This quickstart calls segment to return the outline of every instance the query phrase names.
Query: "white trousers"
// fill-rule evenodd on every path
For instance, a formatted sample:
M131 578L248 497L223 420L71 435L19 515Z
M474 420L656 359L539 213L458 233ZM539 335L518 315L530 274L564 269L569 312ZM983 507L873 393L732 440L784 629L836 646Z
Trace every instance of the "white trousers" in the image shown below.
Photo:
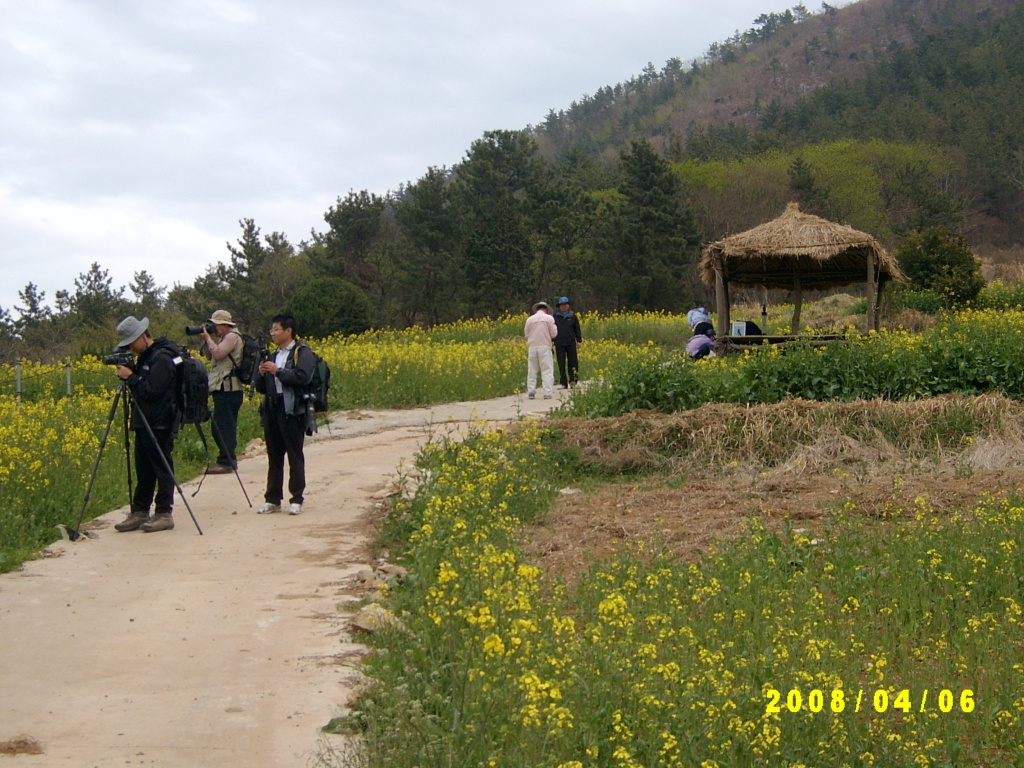
M551 347L529 347L528 368L526 387L528 395L534 393L536 389L536 381L538 369L541 375L541 379L544 396L549 397L553 394L554 376L553 359Z

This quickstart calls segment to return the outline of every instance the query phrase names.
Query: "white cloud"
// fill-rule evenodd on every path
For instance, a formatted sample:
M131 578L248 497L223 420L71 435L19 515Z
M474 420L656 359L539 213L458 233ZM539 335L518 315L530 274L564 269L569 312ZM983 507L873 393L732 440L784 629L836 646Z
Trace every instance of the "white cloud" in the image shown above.
M96 260L124 285L142 268L163 284L191 281L213 262L228 258L224 243L237 239L239 218L253 218L264 233L283 230L295 243L323 227L322 213L351 189L382 193L421 176L429 166L453 165L485 130L522 128L588 93L634 76L650 61L660 68L668 58L691 59L767 10L761 0L728 0L711 6L692 0L449 0L366 3L353 0L192 0L171 4L133 0L0 0L0 228L0 305L8 309L30 279L52 295Z

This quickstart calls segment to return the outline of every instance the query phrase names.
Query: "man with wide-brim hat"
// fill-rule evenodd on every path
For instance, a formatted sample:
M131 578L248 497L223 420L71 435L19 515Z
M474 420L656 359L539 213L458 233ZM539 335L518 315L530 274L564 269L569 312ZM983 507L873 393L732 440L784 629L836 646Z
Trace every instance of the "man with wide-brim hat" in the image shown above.
M134 367L118 365L115 372L125 383L133 404L130 426L135 436L134 460L136 473L136 484L128 517L113 527L120 532L140 530L150 532L174 529L172 514L175 487L172 452L179 421L179 414L174 395L176 361L181 355L178 346L164 336L154 340L148 332L149 320L128 316L117 326L118 349L134 353L137 357ZM150 508L155 502L155 514L150 518Z
M210 317L208 321L215 328L212 335L204 328L200 335L205 342L199 353L213 361L209 376L209 389L213 405L211 417L214 435L219 451L215 464L207 470L209 474L227 474L237 469L237 429L238 417L244 398L244 388L237 374L238 366L242 361L244 349L244 340L228 310L218 309Z

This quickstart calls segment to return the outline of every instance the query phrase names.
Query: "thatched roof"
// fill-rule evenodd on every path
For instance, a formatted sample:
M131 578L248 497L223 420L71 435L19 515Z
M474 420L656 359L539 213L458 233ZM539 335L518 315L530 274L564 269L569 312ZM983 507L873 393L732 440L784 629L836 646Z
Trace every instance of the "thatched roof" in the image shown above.
M866 282L868 254L873 253L879 266L879 282L905 279L894 260L876 240L869 235L813 215L802 213L795 202L790 202L781 216L747 231L724 238L705 247L700 266L702 280L708 285L715 284L715 263L720 256L725 280L732 283L754 284L780 288L791 288L797 275L803 288L823 289Z

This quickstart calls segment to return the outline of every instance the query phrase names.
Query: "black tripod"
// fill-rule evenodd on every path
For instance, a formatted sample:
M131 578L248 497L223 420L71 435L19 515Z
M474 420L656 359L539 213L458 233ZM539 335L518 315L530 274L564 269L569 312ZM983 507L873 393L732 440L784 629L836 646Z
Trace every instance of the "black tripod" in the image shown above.
M199 435L205 451L207 465L206 466L207 470L201 479L199 485L196 490L191 496L195 497L201 489L202 484L209 471L209 467L212 459L205 435L202 430L201 424L197 423L196 428ZM219 447L224 444L221 433L216 421L211 418L210 422L212 429L215 442ZM232 466L232 470L242 490L249 507L251 508L252 504L239 474L236 466ZM231 458L236 461L236 457L232 456Z
M74 541L82 537L80 529L95 480L102 455L107 442L119 402L123 402L126 457L128 468L128 478L129 500L132 496L131 461L129 442L129 415L131 394L126 381L121 380L113 399L85 495L78 522L73 530L68 531L69 538ZM133 411L143 425L165 469L171 477L196 527L199 534L203 533L182 489L174 474L167 457L164 453L142 409L137 407Z

